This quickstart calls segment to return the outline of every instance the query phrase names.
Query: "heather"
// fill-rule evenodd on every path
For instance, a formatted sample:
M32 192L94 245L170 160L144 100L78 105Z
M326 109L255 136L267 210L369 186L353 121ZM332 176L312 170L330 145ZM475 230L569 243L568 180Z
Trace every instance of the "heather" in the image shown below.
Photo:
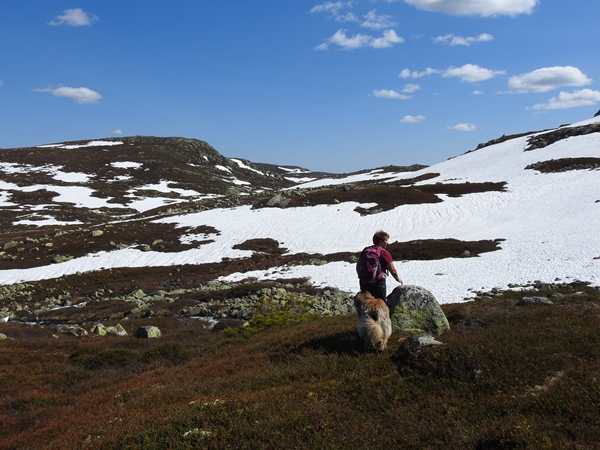
M56 327L7 322L0 329L8 338L0 342L1 373L0 416L1 448L217 448L280 449L323 448L352 448L591 449L600 446L599 410L600 292L584 283L558 284L489 293L475 301L442 305L452 329L438 338L444 345L427 348L414 356L403 353L400 346L409 335L396 332L383 353L365 351L356 334L354 315L302 317L302 310L295 309L299 320L281 321L282 313L265 301L259 324L225 332L207 328L201 320L171 316L121 321L129 336L71 336L58 333ZM147 324L158 326L164 333L157 339L133 338L136 327ZM551 299L553 305L516 305L519 299L530 294Z

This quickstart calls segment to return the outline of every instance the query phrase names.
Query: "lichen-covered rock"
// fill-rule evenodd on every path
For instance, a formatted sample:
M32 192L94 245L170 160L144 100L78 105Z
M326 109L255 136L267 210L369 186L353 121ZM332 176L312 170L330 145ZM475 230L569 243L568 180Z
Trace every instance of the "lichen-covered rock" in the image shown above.
M523 306L529 304L536 304L553 305L553 302L545 297L535 296L525 296L527 297L523 297L517 302L517 306Z
M100 336L103 336L107 334L106 327L102 324L95 324L90 330L90 332L96 334Z
M161 336L161 332L159 328L155 326L142 326L137 329L136 336L139 338L157 338Z
M106 334L110 335L125 336L129 333L123 328L121 324L118 324L114 326L110 326L106 327Z
M443 344L442 342L438 341L432 336L426 333L420 333L411 336L403 342L398 351L398 360L401 365L411 365L414 361L419 353L426 348Z
M390 309L390 315L394 332L425 332L434 335L439 335L450 329L448 321L439 304L432 293L421 287L408 285L402 285L395 288L387 297L386 303Z
M81 327L77 325L62 325L58 330L59 333L67 334L75 336L82 336L89 335L87 331Z

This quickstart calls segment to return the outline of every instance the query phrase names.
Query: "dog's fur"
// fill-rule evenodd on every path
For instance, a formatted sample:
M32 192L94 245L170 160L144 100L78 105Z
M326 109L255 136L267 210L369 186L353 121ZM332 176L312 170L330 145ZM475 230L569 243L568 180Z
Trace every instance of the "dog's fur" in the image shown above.
M354 302L358 319L358 333L365 345L376 350L382 351L386 348L388 340L392 333L392 326L390 318L389 309L384 300L374 298L369 292L360 292L354 297Z

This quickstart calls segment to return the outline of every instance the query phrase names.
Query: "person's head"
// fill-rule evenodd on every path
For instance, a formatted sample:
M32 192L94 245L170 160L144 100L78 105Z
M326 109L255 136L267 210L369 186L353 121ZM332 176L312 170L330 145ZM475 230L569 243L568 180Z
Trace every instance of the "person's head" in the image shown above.
M382 230L379 230L374 234L373 239L373 244L382 246L383 245L387 242L389 238L389 234Z

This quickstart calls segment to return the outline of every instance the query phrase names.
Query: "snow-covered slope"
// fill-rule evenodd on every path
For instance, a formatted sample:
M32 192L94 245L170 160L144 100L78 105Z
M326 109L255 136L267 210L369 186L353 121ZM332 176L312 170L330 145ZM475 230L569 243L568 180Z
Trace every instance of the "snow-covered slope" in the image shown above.
M435 203L405 204L376 214L362 215L355 211L356 206L374 206L351 201L313 206L254 208L249 204L225 208L216 208L152 219L154 224L173 224L177 227L209 226L219 231L211 236L212 242L177 252L140 251L134 248L98 252L58 264L0 271L0 284L51 278L80 271L117 267L137 267L218 262L223 258L251 257L252 252L232 248L248 239L273 238L289 253L327 254L341 252L357 252L369 243L374 232L381 228L391 234L391 241L402 242L449 238L467 241L503 239L500 250L469 258L451 258L429 261L397 261L396 266L404 283L419 285L433 292L441 303L456 302L474 296L474 291L508 287L509 283L524 284L537 280L544 282L583 280L600 285L600 171L595 163L600 162L600 132L565 137L544 147L527 151L529 136L512 139L471 152L416 172L384 172L376 170L347 178L326 178L301 184L301 189L370 181L386 184L426 175L428 179L417 182L415 186L494 182L505 182L505 189L454 196L437 194L443 201ZM310 277L314 284L353 291L358 287L353 263L339 261L320 265L292 265L229 275L222 279L233 281L249 277L261 279ZM564 171L544 172L527 167L533 164L559 159ZM189 243L202 240L207 236L187 234L182 239ZM570 126L574 129L600 121L596 118ZM395 282L389 279L388 289L394 288ZM587 165L580 164L584 157Z

